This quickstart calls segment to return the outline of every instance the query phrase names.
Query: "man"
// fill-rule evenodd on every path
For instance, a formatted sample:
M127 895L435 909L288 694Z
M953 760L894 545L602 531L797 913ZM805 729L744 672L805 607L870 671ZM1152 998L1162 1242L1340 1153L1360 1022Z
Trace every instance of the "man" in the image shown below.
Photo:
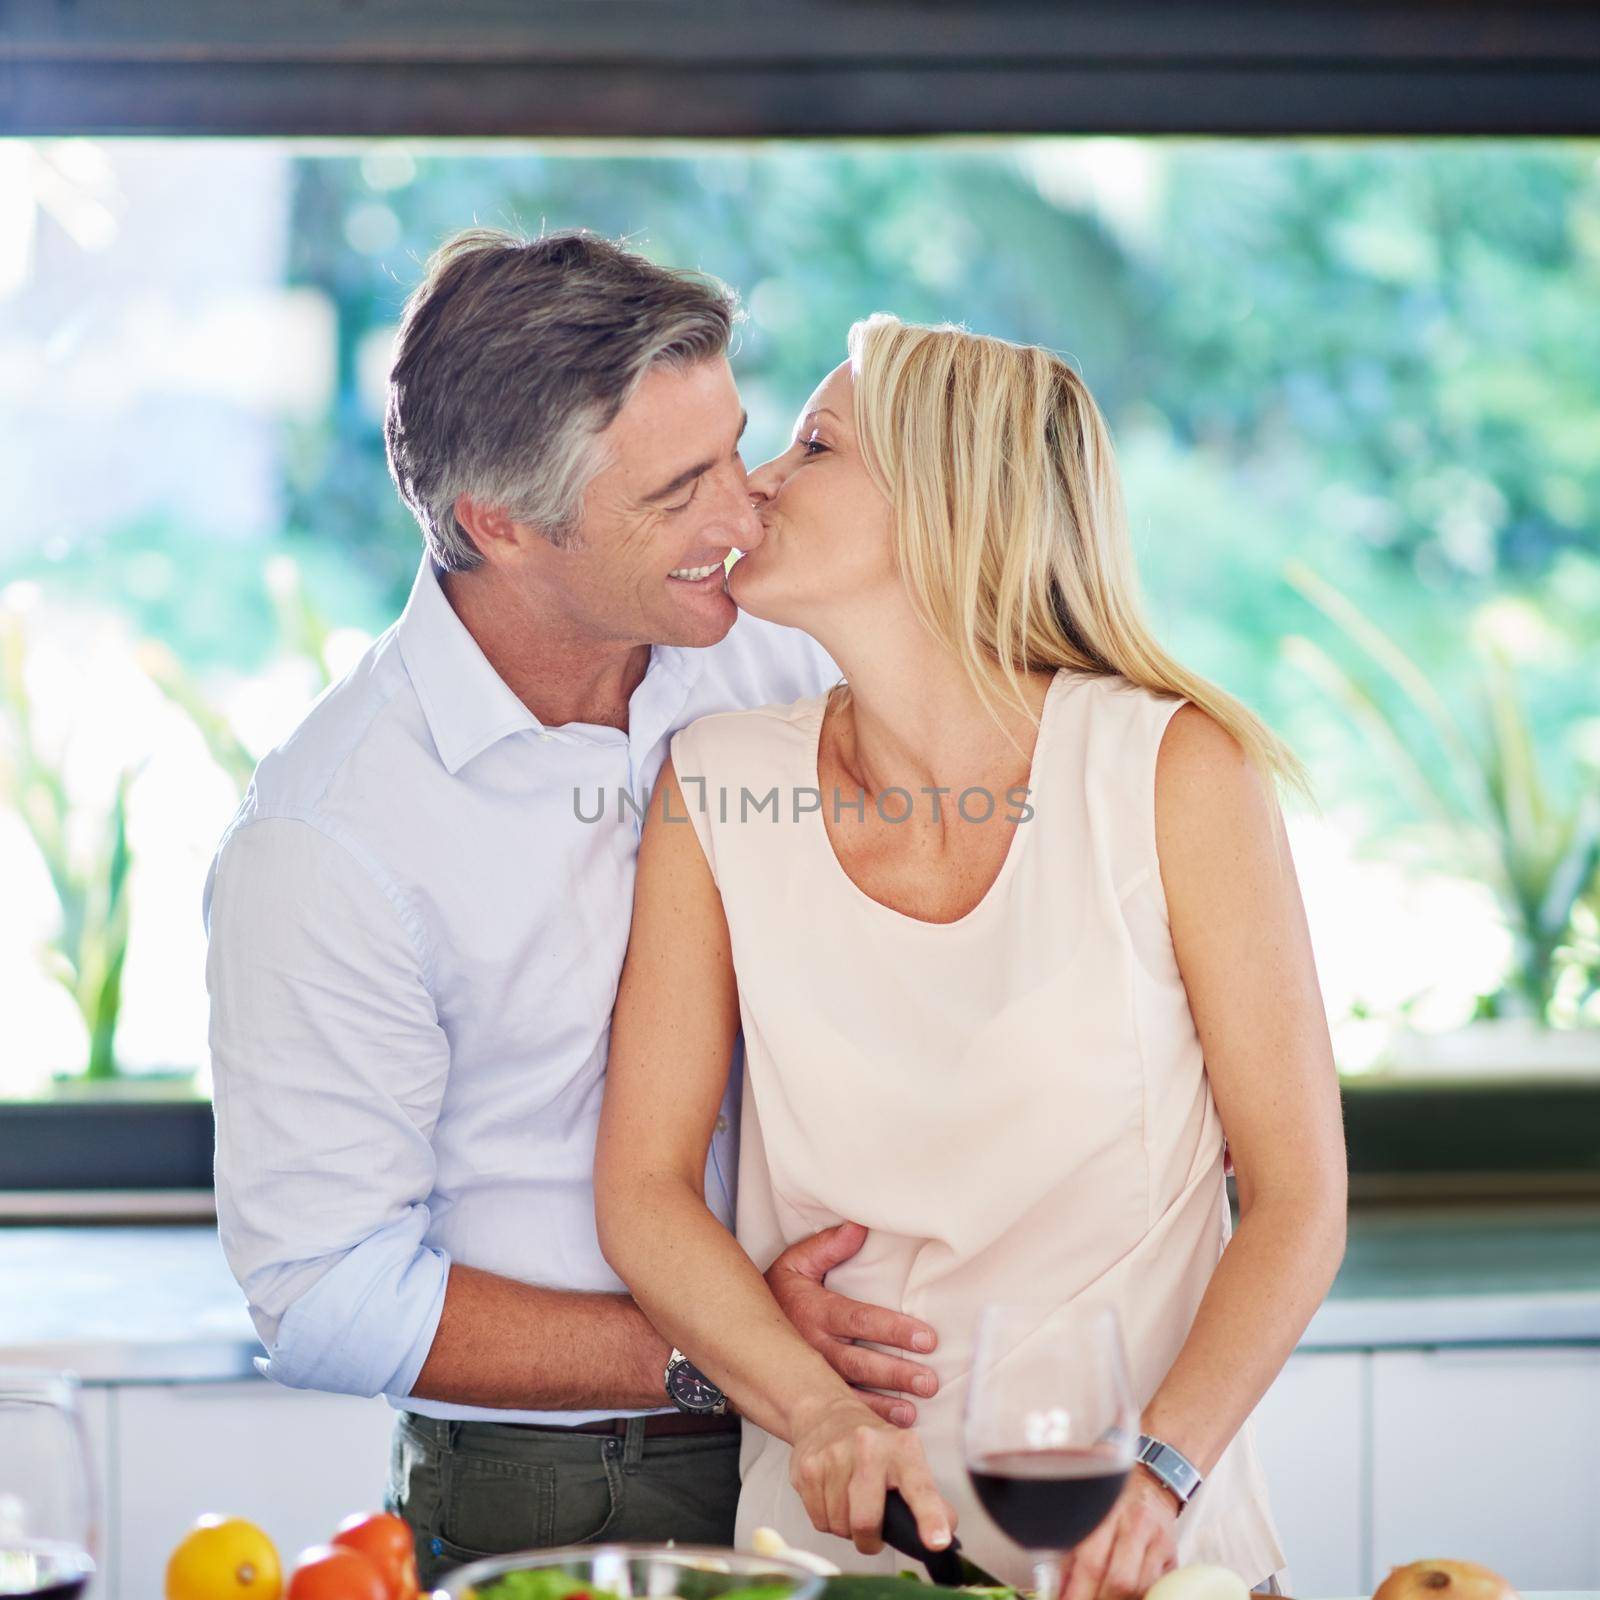
M576 232L532 241L476 230L447 243L407 305L392 372L386 428L391 468L428 547L403 616L261 766L213 861L206 889L220 1237L280 1383L386 1397L399 1409L389 1501L413 1526L424 1583L452 1564L490 1552L598 1538L730 1542L737 1494L738 1421L720 1412L674 1357L604 1263L596 1239L590 1179L612 1004L628 935L640 815L675 729L703 713L810 696L837 679L835 664L805 635L738 614L723 585L724 558L760 541L738 447L745 421L726 354L734 306L721 288ZM767 1274L795 1325L893 1421L914 1419L905 1392L929 1369L879 1348L931 1348L932 1330L901 1315L847 1301L822 1287L824 1272L860 1247L863 1231L849 1224L790 1250ZM711 1148L705 1192L722 1221L732 1221L736 1097L730 1090Z

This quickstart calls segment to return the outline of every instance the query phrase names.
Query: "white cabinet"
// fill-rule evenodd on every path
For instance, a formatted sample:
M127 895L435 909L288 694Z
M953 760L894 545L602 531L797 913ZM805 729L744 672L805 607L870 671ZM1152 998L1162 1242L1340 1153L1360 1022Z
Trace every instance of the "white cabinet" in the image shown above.
M272 1539L287 1566L305 1545L325 1541L345 1514L381 1506L394 1413L384 1401L287 1390L261 1379L235 1382L120 1387L108 1393L113 1413L110 1471L116 1485L109 1584L97 1600L160 1600L167 1555L199 1514L210 1511L244 1517L259 1524Z
M1289 1569L1290 1593L1297 1597L1348 1596L1370 1593L1366 1541L1366 1465L1368 1458L1367 1355L1360 1353L1301 1353L1292 1357L1253 1415L1254 1432L1268 1486L1271 1505Z
M1600 1499L1600 1348L1505 1348L1378 1352L1373 1355L1373 1551L1375 1576L1381 1580L1391 1566L1418 1559L1443 1557L1482 1561L1523 1591L1600 1588Z
M1478 1561L1501 1573L1521 1590L1600 1590L1600 1523L1594 1486L1600 1479L1600 1347L1512 1346L1296 1353L1254 1414L1256 1435L1296 1597L1370 1594L1392 1567L1415 1560L1446 1558Z

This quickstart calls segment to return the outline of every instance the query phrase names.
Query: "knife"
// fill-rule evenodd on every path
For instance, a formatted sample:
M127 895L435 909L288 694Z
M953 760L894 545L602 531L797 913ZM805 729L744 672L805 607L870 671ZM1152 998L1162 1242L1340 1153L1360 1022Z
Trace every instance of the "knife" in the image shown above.
M950 1544L944 1550L934 1550L927 1546L919 1532L914 1514L900 1492L890 1487L886 1495L882 1532L883 1540L892 1547L922 1564L934 1584L945 1587L975 1586L1002 1589L1010 1588L962 1554L960 1541L952 1535Z

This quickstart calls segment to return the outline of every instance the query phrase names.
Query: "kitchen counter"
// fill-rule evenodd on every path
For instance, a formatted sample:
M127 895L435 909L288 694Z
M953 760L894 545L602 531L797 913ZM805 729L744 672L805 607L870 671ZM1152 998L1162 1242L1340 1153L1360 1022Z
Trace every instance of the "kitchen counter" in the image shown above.
M1600 1202L1364 1208L1352 1211L1346 1259L1331 1294L1301 1340L1301 1350L1353 1350L1442 1345L1600 1343ZM71 1368L89 1383L215 1381L252 1376L260 1346L211 1227L185 1226L23 1226L0 1228L0 1363L42 1363Z
M212 1381L256 1376L251 1358L262 1353L240 1292L228 1270L213 1226L100 1226L0 1227L0 1279L8 1288L0 1303L0 1364L43 1364L70 1369L90 1383Z
M1381 1348L1443 1344L1600 1343L1600 1201L1357 1208L1350 1215L1346 1257L1329 1298L1313 1320L1301 1342L1300 1349Z

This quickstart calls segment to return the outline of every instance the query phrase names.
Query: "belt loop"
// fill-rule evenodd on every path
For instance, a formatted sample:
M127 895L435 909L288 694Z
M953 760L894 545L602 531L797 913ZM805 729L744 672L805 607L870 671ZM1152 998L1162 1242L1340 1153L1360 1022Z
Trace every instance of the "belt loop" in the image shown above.
M457 1447L463 1420L456 1418L444 1419L444 1432L447 1448L454 1451Z
M642 1460L646 1434L646 1417L642 1415L635 1415L627 1417L623 1457L623 1465L626 1470L632 1470L638 1467Z

